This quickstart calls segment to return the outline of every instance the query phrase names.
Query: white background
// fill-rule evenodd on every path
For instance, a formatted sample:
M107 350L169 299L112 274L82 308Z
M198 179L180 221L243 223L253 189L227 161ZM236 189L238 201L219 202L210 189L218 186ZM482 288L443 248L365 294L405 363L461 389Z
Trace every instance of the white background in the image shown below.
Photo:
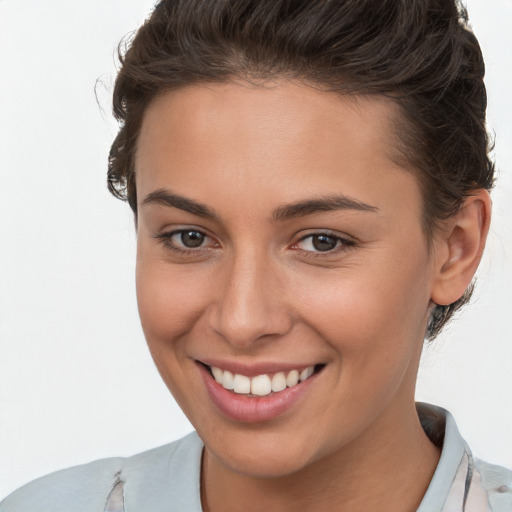
M192 429L161 382L148 353L138 321L134 288L134 228L128 206L110 196L106 189L106 158L116 128L109 111L110 88L115 74L115 49L119 40L142 22L153 6L150 0L0 0L0 498L23 483L47 472L109 455L128 455L175 439ZM496 132L496 158L500 176L494 195L495 212L487 254L481 266L474 303L425 353L419 377L418 398L450 408L473 451L491 461L512 467L512 156L511 152L512 8L511 0L471 0L468 5L472 21L486 57L490 128ZM96 84L101 109L93 92Z

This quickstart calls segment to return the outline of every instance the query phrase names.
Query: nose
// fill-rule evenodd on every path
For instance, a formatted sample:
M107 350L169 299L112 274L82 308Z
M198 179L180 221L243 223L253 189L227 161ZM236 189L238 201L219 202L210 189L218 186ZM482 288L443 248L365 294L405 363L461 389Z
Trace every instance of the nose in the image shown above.
M222 283L216 294L216 299L209 316L210 327L236 348L245 349L253 347L255 342L272 339L285 334L292 328L292 316L285 299L286 291L283 279L279 279L279 273L269 258L253 253L238 254L230 263L226 263L222 273Z

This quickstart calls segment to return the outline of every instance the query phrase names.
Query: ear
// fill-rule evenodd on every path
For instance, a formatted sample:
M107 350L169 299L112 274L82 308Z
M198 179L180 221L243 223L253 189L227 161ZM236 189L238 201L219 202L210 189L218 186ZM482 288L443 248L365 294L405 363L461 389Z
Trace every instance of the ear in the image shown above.
M464 202L458 213L448 219L437 235L434 243L435 253L435 274L431 298L434 303L441 305L448 305L459 299L470 284L480 262L485 245L489 228L491 213L491 199L486 189L477 189Z

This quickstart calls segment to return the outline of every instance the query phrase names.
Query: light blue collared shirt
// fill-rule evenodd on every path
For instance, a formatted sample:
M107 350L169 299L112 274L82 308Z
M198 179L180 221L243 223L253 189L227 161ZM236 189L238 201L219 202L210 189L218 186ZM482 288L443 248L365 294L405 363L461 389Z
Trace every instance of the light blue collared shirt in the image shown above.
M114 458L104 459L56 472L33 481L17 490L0 503L0 512L183 512L202 512L200 493L200 472L203 444L195 432L179 440L164 446L126 458ZM442 443L442 454L431 482L417 512L512 512L512 471L475 459L459 432L452 416L445 410L425 404L418 404L418 411L423 427L434 442Z

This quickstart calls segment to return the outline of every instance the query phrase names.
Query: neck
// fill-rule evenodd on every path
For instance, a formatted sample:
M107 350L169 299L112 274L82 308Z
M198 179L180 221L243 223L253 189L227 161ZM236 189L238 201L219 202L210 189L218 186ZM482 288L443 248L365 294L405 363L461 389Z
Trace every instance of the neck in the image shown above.
M402 420L397 429L396 412L389 409L360 438L334 453L311 464L292 474L274 478L262 478L233 472L205 449L202 473L202 499L204 512L254 512L264 510L287 512L299 510L303 512L324 511L378 510L382 512L409 512L417 509L427 489L439 459L440 452L430 441L422 429L413 402L406 416L401 412Z

